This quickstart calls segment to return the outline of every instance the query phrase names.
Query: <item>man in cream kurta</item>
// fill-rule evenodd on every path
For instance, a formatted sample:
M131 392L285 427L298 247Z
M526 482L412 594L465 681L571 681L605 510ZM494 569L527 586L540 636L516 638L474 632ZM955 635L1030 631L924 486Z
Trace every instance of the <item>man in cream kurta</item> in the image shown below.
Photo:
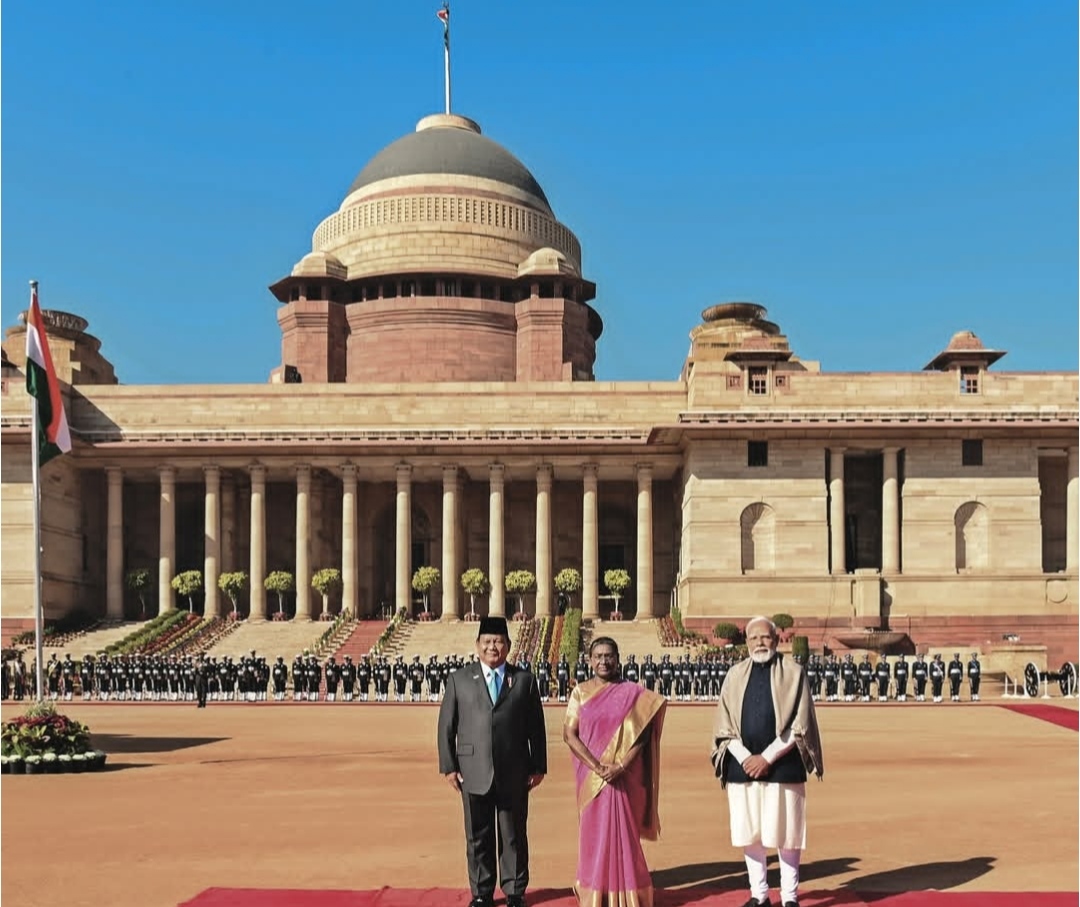
M771 904L766 876L766 848L777 849L780 858L782 907L798 907L799 865L806 838L805 807L805 784L808 774L823 776L822 752L813 702L802 666L777 652L778 630L769 618L755 617L745 626L749 658L730 669L721 696L714 725L712 761L717 775L728 794L732 845L743 848L752 896L744 907L767 907Z

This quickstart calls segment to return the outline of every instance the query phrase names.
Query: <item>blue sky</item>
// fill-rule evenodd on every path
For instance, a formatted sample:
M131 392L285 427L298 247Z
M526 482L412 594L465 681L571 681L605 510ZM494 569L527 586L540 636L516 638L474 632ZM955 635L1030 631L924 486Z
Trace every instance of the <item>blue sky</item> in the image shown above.
M1008 350L1003 371L1078 368L1077 8L1075 3L977 0L608 3L460 0L452 4L454 106L530 166L560 219L582 240L584 274L598 284L597 308L606 322L595 369L600 380L675 379L703 309L719 301L749 299L767 306L799 355L833 371L918 370L960 329L972 329L991 347ZM339 204L353 178L371 156L443 105L441 29L433 0L187 3L29 1L4 4L2 36L2 227L0 253L3 326L11 327L27 303L29 278L40 280L42 305L84 315L124 383L261 383L281 360L277 304L267 289L310 249L311 233Z

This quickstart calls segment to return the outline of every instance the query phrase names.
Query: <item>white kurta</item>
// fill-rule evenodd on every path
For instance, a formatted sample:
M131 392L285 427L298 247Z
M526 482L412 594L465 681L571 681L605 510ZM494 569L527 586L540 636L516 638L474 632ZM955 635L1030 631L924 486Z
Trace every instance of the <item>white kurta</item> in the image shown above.
M725 786L728 798L732 845L739 848L759 843L767 848L806 849L806 802L805 783L782 783L753 781L748 783L730 783Z

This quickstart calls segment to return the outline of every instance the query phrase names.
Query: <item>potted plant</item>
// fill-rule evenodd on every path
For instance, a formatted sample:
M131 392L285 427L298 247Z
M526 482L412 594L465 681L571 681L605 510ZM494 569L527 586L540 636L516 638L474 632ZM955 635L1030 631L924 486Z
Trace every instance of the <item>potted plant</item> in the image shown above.
M21 755L17 754L12 754L7 757L8 761L8 774L25 774L25 761Z
M536 586L535 575L530 571L522 569L511 571L506 574L504 582L506 591L516 595L518 602L518 610L513 616L514 621L526 619L524 599L526 594L533 592Z
M605 571L603 579L606 588L615 599L615 607L611 616L611 620L621 620L622 616L619 606L620 598L631 585L631 579L626 569L614 569Z
M239 596L247 586L248 580L248 575L245 571L223 572L218 579L218 587L229 599L232 605L231 620L239 620L238 603Z
M87 767L86 753L77 753L72 756L71 769L72 773L81 773L85 771Z
M284 607L284 595L295 590L295 581L293 575L287 571L277 570L267 575L264 580L264 588L268 591L275 593L278 599L279 608L272 619L276 620L283 620L287 619Z
M93 750L88 754L90 758L88 760L89 764L88 768L92 771L97 771L103 769L107 759L107 754L100 750Z
M203 577L200 570L186 570L173 577L170 584L172 589L180 595L187 597L189 604L189 613L193 613L193 596L203 589Z
M332 620L334 616L330 613L329 602L330 595L342 589L342 576L340 571L335 568L321 568L314 573L311 580L311 587L320 594L322 601L322 610L320 616L320 620Z
M794 619L792 615L785 613L778 613L773 615L772 619L778 630L781 641L788 642L793 634L791 631L794 626Z
M0 755L0 774L11 774L10 765L10 757L6 755Z
M580 572L574 568L567 567L560 570L554 578L554 587L561 597L565 597L567 607L572 606L572 601L571 596L581 590L582 586L582 578Z
M480 620L475 608L475 596L488 594L490 586L487 577L480 568L469 568L462 575L460 580L462 588L470 597L470 610L464 619L473 621Z
M71 773L73 770L72 765L73 755L66 753L62 753L58 755L57 762L59 773Z
M422 595L424 611L419 619L431 621L432 617L429 607L429 592L440 582L440 572L437 568L430 566L420 566L414 573L412 579L412 588Z
M25 774L39 774L44 773L44 768L42 764L42 757L38 754L30 754L24 758L25 766Z
M126 576L126 585L128 589L135 592L140 603L140 618L145 620L147 611L146 600L147 593L151 586L152 577L151 572L147 567L131 569Z
M726 646L731 644L738 638L739 632L738 627L733 623L721 621L716 624L713 629L713 634L717 645L722 646Z

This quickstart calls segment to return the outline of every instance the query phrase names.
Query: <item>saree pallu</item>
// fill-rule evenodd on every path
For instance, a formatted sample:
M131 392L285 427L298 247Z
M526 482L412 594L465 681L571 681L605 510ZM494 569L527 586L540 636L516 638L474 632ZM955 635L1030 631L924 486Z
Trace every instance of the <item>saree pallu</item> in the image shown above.
M581 907L653 907L653 890L640 839L655 840L658 836L659 745L666 703L665 699L630 682L601 684L591 681L575 688L568 710L568 718L577 717L579 738L604 763L620 762L647 729L650 737L638 756L611 785L574 757L579 813L579 852L575 890Z

